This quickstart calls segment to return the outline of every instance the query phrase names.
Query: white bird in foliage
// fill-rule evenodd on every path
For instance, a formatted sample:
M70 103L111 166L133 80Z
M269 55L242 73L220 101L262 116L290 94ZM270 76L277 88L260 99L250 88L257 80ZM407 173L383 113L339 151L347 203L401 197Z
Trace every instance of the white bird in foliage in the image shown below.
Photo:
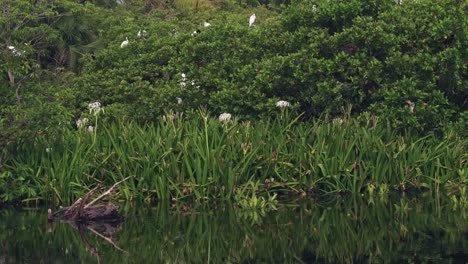
M127 36L126 39L121 43L120 47L122 48L129 44L129 41Z
M22 52L18 50L13 46L8 46L8 50L9 48L15 56L21 56L22 54Z
M192 37L200 33L201 31L198 29L196 29L191 35Z
M208 27L212 25L208 22L206 20L204 23L204 27Z
M254 14L253 13L250 17L249 22L249 27L253 25L255 23L256 19L256 15Z
M140 38L146 38L147 36L147 31L145 30L139 30L137 34L137 37Z
M172 31L174 37L177 37L179 34L179 32L174 28Z

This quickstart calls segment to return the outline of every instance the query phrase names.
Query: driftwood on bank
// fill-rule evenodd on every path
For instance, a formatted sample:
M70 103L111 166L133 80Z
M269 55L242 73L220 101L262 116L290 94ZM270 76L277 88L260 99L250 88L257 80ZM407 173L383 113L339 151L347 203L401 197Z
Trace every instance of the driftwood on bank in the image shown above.
M116 183L92 201L88 203L87 202L91 197L99 191L104 189L104 185L99 184L82 197L75 201L71 206L65 207L61 207L53 213L51 209L48 209L48 220L52 221L56 219L68 221L79 221L83 222L92 221L112 221L121 220L122 217L118 211L118 207L111 202L101 203L103 198L113 194L116 186L130 178L128 177Z

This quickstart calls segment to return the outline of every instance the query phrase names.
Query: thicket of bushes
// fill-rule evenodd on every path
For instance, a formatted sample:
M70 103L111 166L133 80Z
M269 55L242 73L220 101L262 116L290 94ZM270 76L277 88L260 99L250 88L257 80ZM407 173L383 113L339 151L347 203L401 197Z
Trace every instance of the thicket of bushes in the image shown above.
M112 116L119 118L123 116L144 121L155 119L167 108L182 111L204 105L216 113L233 112L247 117L268 116L273 102L282 99L290 101L309 117L327 112L337 116L349 104L353 105L353 111L357 114L367 111L392 119L396 128L411 126L420 131L437 129L466 116L467 83L466 78L466 19L462 18L465 5L443 0L435 4L429 1L416 1L398 5L391 1L323 1L313 10L314 1L303 1L291 5L277 14L257 9L258 23L253 27L247 27L249 13L245 11L235 13L222 11L209 15L212 26L191 37L194 28L201 27L202 18L198 18L199 24L184 27L171 20L142 21L136 20L114 23L104 35L107 47L94 58L88 57L83 61L84 67L72 86L73 92L78 94L74 105L79 108L94 100L100 100L112 109ZM135 39L136 32L142 28L150 32L147 39ZM118 46L125 36L131 36L129 45L122 49ZM187 74L187 86L181 85L182 73ZM174 28L181 33L176 38L171 34ZM183 103L178 105L175 97L183 98ZM410 111L411 102L415 104L414 111Z
M399 4L392 0L311 1L273 2L261 6L251 2L223 1L127 1L121 5L111 1L87 1L65 0L46 1L6 0L0 4L3 11L0 15L0 42L4 44L0 49L0 173L4 164L21 150L30 147L36 137L54 138L65 130L76 129L75 121L86 114L88 103L99 101L107 109L102 121L136 121L141 123L157 121L167 110L182 112L204 107L214 114L229 112L242 119L268 118L274 115L275 101L286 100L292 103L292 107L306 119L323 115L338 116L351 105L352 115L362 117L373 115L389 120L396 130L422 133L455 131L466 137L468 85L467 48L467 7L464 1L442 0L436 2L427 0L409 1ZM248 20L253 12L258 18L254 26L249 27ZM119 47L126 37L130 40L127 46ZM210 27L203 27L204 20L210 22ZM137 37L139 30L146 36Z
M58 122L72 124L90 102L101 101L111 117L118 120L124 118L153 122L166 110L183 111L204 106L215 113L230 112L249 118L270 115L273 102L281 99L290 101L307 117L318 116L325 112L338 116L349 104L357 115L367 111L391 119L395 128L412 127L425 133L457 122L460 129L466 129L468 89L466 35L467 31L466 4L462 1L407 1L400 5L392 1L299 1L271 10L263 6L244 8L230 2L202 2L196 10L189 1L184 7L180 1L163 4L157 1L129 1L119 5L112 1L37 1L12 1L3 1L4 12L0 21L3 30L0 34L2 42L22 52L21 57L4 45L0 54L4 62L0 67L1 77L0 145L4 146L21 138L18 128L28 137L40 131L46 133L55 131ZM258 20L253 27L248 27L248 18L255 11ZM129 37L129 46L119 48L125 37ZM138 30L146 30L147 37L137 37ZM181 85L182 73L186 74L186 86ZM210 21L211 27L203 28L203 21ZM195 29L200 29L201 33L191 36ZM179 105L175 97L183 99Z

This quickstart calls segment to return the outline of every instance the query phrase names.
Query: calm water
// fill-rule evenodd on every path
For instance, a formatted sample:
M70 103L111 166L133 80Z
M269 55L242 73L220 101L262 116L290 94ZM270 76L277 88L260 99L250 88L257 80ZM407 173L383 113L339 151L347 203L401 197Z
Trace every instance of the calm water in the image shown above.
M285 205L273 212L244 211L227 204L191 207L182 205L149 207L141 205L122 205L121 212L128 216L126 221L118 225L94 224L90 226L75 226L65 223L55 222L52 226L47 225L46 209L18 209L4 208L0 210L0 263L195 263L338 263L343 262L366 263L468 263L468 209L454 209L450 200L439 200L432 198L401 197L370 200L356 197L338 197Z

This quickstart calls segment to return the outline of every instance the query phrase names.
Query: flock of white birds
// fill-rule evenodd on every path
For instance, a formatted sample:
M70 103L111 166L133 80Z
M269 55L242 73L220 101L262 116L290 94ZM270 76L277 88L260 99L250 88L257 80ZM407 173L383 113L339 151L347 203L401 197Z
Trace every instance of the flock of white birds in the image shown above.
M137 38L146 38L148 33L144 30L139 30L137 34ZM225 113L220 116L220 121L227 121L231 118L231 114L227 113ZM256 15L252 14L249 19L249 27L251 27L255 24L256 20ZM129 44L129 40L127 36L124 41L121 43L120 47L123 48ZM181 85L184 86L186 85L186 74L182 72L182 78ZM203 25L205 28L211 26L210 22L204 21ZM176 100L178 104L182 104L182 98L176 96ZM190 35L193 36L197 34L200 33L200 30L197 29ZM198 89L201 87L194 84L196 83L192 80L191 82L192 86L196 87ZM179 33L174 29L172 34L176 37Z
M251 27L255 24L256 20L256 15L254 14L252 14L249 19L249 27ZM139 30L137 34L138 39L139 38L143 38L147 36L147 32L144 30ZM126 37L124 41L121 43L120 47L122 48L128 45L129 43L128 37ZM212 25L209 22L205 21L203 25L205 26L203 27L208 27ZM196 34L200 33L200 30L196 29L191 35L193 36ZM174 35L178 34L177 31L174 31Z

